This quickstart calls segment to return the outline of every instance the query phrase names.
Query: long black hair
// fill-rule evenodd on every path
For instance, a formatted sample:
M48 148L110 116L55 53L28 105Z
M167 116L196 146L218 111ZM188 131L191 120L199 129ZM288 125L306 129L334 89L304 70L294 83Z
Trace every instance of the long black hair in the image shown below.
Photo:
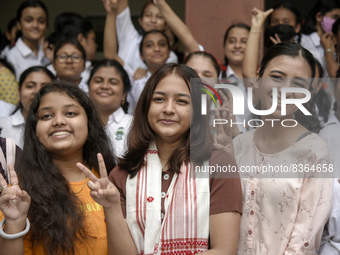
M53 156L40 142L36 133L36 128L38 121L37 112L42 99L49 93L61 93L68 96L79 103L86 112L88 121L88 136L83 148L83 160L98 173L97 153L102 153L108 170L111 170L115 165L115 161L109 140L103 128L103 125L93 105L87 95L77 87L72 84L65 81L54 81L41 89L34 99L30 110L27 117L24 139L24 146L23 153L18 170L18 175L23 189L27 191L31 198L31 203L28 214L31 224L30 240L32 248L38 245L42 245L44 249L44 254L71 254L75 254L75 242L85 243L86 237L88 236L85 229L84 216L79 206L80 202L76 195L73 194L68 182L62 174L58 166L53 163Z

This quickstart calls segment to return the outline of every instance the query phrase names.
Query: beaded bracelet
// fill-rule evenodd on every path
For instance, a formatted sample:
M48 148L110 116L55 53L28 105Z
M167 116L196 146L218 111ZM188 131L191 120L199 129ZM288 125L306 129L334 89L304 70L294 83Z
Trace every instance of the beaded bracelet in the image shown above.
M22 237L27 234L30 228L30 223L27 217L26 220L26 227L24 231L14 234L8 234L3 231L3 227L5 223L5 219L4 217L0 223L0 236L4 239L16 239Z

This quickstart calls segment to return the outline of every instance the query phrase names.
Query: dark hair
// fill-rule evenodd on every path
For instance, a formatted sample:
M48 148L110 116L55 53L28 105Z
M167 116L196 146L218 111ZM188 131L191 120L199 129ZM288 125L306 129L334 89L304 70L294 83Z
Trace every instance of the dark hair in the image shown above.
M77 13L67 12L66 12L59 14L56 18L54 24L54 29L59 35L64 37L67 38L77 38L79 34L81 34L86 38L87 38L89 33L94 30L92 25L91 22Z
M39 7L43 9L46 14L46 26L48 26L48 17L49 17L47 8L43 2L38 0L25 0L27 1L23 1L19 7L18 6L16 17L17 21L20 22L22 15L23 10L29 7ZM16 37L17 38L21 37L22 35L21 31L18 31Z
M169 167L178 173L183 162L188 163L190 160L194 162L201 162L209 158L211 151L211 142L210 133L207 129L206 117L201 115L201 110L200 101L202 90L193 88L190 84L192 78L199 78L196 72L189 67L183 64L179 65L174 63L170 63L164 65L149 78L137 104L131 129L128 139L128 149L124 156L119 160L119 166L126 171L132 176L136 175L141 168L145 164L144 160L144 156L147 151L149 144L155 140L155 133L150 126L148 122L148 114L154 91L161 80L170 75L175 75L182 79L186 83L191 95L191 103L193 111L191 125L184 138L173 152L168 163Z
M310 89L315 75L315 70L316 66L314 57L311 53L300 45L300 44L288 42L284 42L275 45L270 48L266 53L261 62L259 72L259 77L261 78L266 68L270 61L277 57L282 56L289 56L295 58L302 57L308 64L311 70L311 81L309 87ZM320 130L320 126L319 121L315 113L315 108L314 104L311 100L304 104L307 110L311 112L312 116L306 116L299 110L294 113L295 120L308 129L314 132L318 132Z
M223 43L223 47L224 47L229 35L230 31L234 28L240 28L244 29L248 31L250 31L250 26L246 25L248 24L242 23L236 23L232 25L228 27L228 28L225 33ZM228 60L226 56L224 56L224 62L225 66L228 66Z
M332 33L335 35L337 35L340 29L340 18L338 18L332 26Z
M23 153L18 170L18 175L23 189L26 190L31 197L31 203L28 214L31 224L30 238L31 246L42 245L44 249L44 254L59 254L60 250L64 254L75 254L75 242L78 241L83 244L87 241L84 239L88 236L85 230L84 215L79 207L80 202L76 195L73 194L68 182L62 174L58 166L53 163L53 155L40 143L36 133L36 128L38 121L37 112L42 99L50 93L61 93L68 96L79 103L86 112L88 121L88 137L83 147L83 158L90 167L91 167L98 173L97 153L102 153L108 170L112 169L115 165L115 161L109 140L104 130L103 125L92 103L89 98L82 90L70 83L65 81L54 81L41 89L34 99L30 110L27 117L24 139L24 146Z
M139 51L142 56L143 50L143 44L146 37L150 34L162 34L166 39L166 41L170 52L170 45L168 37L167 37L163 31L157 30L152 30L144 33L141 41L139 47Z
M322 15L324 15L328 12L333 10L334 9L340 9L340 1L338 0L317 0L313 7L312 8L309 12L308 15L302 23L303 24L302 29L302 33L307 34L311 34L311 33L316 31L315 27L317 22L316 20L316 16L319 11Z
M4 58L0 58L0 63L4 66L11 71L11 72L15 77L15 70L13 66Z
M45 67L43 66L32 66L24 71L20 76L18 83L19 87L19 90L21 90L22 86L28 75L29 75L34 72L44 72L53 82L56 79L52 72Z
M56 43L54 53L54 59L55 61L58 52L62 47L68 44L72 44L73 45L81 52L82 56L83 59L86 60L86 54L85 50L78 40L74 38L68 38L70 39L62 38Z
M142 7L140 15L140 17L141 19L144 15L145 9L146 9L148 5L152 4L155 5L153 2L153 0L147 0Z
M50 70L43 66L32 66L24 71L20 76L18 83L19 89L20 92L22 87L22 86L26 79L31 73L36 72L43 72L52 80L50 81L54 81L56 78ZM23 107L23 106L20 99L18 107L16 107L16 109L11 113L14 114L18 109L22 109Z
M220 72L220 67L217 60L214 55L208 52L204 51L197 51L189 54L184 60L184 64L187 64L190 60L192 57L197 56L201 56L205 58L208 58L213 66L217 74L217 78L219 76Z
M16 27L17 21L17 19L15 18L13 18L8 22L6 31L9 33L11 33L11 30L14 28L12 27ZM6 45L9 45L7 46L11 47L14 45L11 45L11 41L9 41L6 37ZM16 38L17 38L16 36L15 40L16 42Z
M280 56L300 57L304 58L310 67L311 71L311 78L313 79L315 76L315 60L312 54L306 49L299 44L298 43L288 42L284 42L275 45L268 50L264 56L261 62L259 70L259 77L261 78L269 62L273 59ZM309 84L312 84L312 80L311 83Z
M284 1L279 3L274 6L273 7L274 10L281 8L284 8L290 11L294 14L296 20L296 24L298 24L302 22L302 16L298 8L291 3L286 1ZM272 13L271 13L268 18L268 21L271 22Z
M131 87L130 81L129 77L127 73L123 67L118 61L114 60L105 59L101 61L96 63L92 69L90 74L88 82L88 86L90 86L90 83L93 76L100 68L105 67L114 67L119 74L122 80L123 84L123 91L127 93L128 93ZM125 100L125 102L123 106L122 107L125 113L127 113L129 103Z

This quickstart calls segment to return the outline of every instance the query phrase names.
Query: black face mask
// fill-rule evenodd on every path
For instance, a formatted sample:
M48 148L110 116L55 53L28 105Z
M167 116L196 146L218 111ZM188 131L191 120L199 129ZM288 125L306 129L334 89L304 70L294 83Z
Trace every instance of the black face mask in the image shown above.
M279 24L279 25L274 26L267 29L266 28L265 35L265 45L268 49L269 48L275 45L274 44L269 38L270 36L276 39L275 34L277 34L281 40L281 42L286 42L291 41L291 40L296 34L294 27L290 25Z

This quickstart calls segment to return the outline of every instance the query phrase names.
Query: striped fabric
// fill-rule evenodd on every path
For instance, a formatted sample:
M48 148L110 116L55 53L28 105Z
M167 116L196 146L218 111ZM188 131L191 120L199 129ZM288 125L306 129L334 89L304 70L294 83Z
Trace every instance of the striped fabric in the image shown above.
M196 254L204 251L208 249L209 226L209 214L210 202L209 179L195 178L193 170L193 164L182 164L179 175L175 174L168 190L164 201L165 209L165 214L163 222L161 220L161 200L162 168L155 143L152 143L149 148L145 157L146 164L133 179L127 178L126 190L127 214L126 220L138 250L139 254Z

